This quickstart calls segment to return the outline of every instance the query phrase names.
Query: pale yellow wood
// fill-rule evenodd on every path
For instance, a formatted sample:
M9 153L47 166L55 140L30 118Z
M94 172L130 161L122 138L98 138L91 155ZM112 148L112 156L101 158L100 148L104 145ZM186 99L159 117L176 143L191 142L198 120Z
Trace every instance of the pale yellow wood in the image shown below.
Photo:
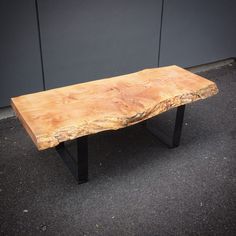
M145 120L159 114L172 108L214 95L218 92L216 84L202 77L176 66L169 66L160 68L146 69L138 72L106 79L83 83L26 95L12 98L12 106L24 126L39 150L53 147L64 141L106 130L114 130L128 126Z

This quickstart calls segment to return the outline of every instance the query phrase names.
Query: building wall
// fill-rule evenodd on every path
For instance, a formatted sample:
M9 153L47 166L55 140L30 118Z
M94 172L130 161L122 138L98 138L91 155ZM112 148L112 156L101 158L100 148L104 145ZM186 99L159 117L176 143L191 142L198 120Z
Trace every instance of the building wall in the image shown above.
M175 64L186 67L207 63L236 56L236 15L234 11L236 7L236 1L232 0L225 1L220 0L138 0L45 0L1 0L0 5L0 25L1 29L0 46L0 107L9 105L10 97L42 90L82 82L128 73L146 68ZM40 55L40 41L43 48ZM39 28L42 36L39 41ZM37 22L37 12L39 17ZM38 12L36 7L37 2Z
M236 16L235 12L236 8L236 1L230 0L225 1L221 0L170 0L165 0L162 20L162 31L160 55L160 60L159 65L162 66L173 64L177 64L181 66L186 67L212 62L236 56Z
M0 107L6 106L10 104L10 97L17 96L25 93L29 93L43 90L43 84L41 67L37 24L34 1L30 0L0 0L0 31L1 29L0 38Z
M157 67L158 63L158 45L160 29L162 0L159 0L92 0L39 0L40 25L41 29L46 88L52 88L56 86L60 86L104 78L136 71L148 67Z

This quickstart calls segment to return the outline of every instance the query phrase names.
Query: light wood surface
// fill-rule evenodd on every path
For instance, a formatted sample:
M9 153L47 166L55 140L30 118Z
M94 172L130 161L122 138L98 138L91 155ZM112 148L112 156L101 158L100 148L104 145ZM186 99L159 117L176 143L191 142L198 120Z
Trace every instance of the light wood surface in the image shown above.
M39 150L53 147L64 141L91 134L107 130L114 130L135 124L159 114L172 108L214 95L218 92L216 84L210 81L181 68L176 66L169 66L160 68L146 69L138 72L120 76L84 83L59 88L12 98L12 106L20 120Z

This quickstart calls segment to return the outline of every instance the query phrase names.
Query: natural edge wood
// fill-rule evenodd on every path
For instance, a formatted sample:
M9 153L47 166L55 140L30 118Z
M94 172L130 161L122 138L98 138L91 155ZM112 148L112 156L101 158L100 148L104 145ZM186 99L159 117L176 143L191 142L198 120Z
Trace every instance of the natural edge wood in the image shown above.
M54 89L32 94L22 96L11 99L11 104L16 114L39 150L41 150L56 146L61 142L74 139L83 136L96 133L107 130L115 130L129 126L145 120L178 106L186 104L218 94L218 89L215 83L176 66L170 66L156 69L149 69L126 75L69 86L57 89ZM99 102L104 102L110 105L112 101L117 108L109 113L109 105L107 110L100 110L104 112L98 115L88 114L86 120L86 116L76 118L76 116L73 117L71 124L63 125L64 123L60 126L60 121L55 127L49 129L48 132L38 132L38 127L35 122L40 122L40 127L44 126L47 127L47 121L41 122L40 115L35 115L34 109L37 109L37 104L31 104L27 107L26 99L34 100L37 96L42 97L48 93L55 94L62 93L64 88L68 97L69 90L78 91L89 88L89 94L83 93L76 98L82 101L87 102L89 107L89 96L93 96L93 98L97 98L98 108L101 104ZM172 92L168 91L168 96L163 95L156 98L153 93L158 93L159 85L155 81L159 79L158 74L160 70L160 83L165 77L165 72L167 77L173 77L171 82L169 80L165 83L175 83L174 88ZM143 83L143 86L137 86L137 89L142 89L142 95L145 91L145 85L149 89L147 94L140 96L134 96L132 91L131 96L128 89L122 96L126 96L130 103L127 102L125 97L121 98L122 86L128 81L130 86L135 86L133 79L134 77L138 83ZM113 100L109 101L108 97L105 96L103 100L95 94L100 92L95 89L102 87L103 84L107 86L106 91L112 92ZM72 110L76 101L66 104L57 104L57 107L60 107L73 105ZM180 76L190 77L185 80L181 81ZM53 107L48 107L45 99L45 109L49 108L53 110ZM40 106L41 111L44 109L43 102ZM117 82L122 82L120 89ZM80 109L79 102L76 106ZM176 73L176 80L173 76ZM83 104L82 108L87 107ZM187 83L186 86L181 83ZM141 79L145 76L145 80ZM115 101L119 96L119 100ZM35 120L32 118L34 114ZM87 96L84 101L84 96ZM170 74L166 72L171 71ZM116 112L121 110L123 112ZM200 85L196 83L201 83ZM160 91L164 93L165 91Z

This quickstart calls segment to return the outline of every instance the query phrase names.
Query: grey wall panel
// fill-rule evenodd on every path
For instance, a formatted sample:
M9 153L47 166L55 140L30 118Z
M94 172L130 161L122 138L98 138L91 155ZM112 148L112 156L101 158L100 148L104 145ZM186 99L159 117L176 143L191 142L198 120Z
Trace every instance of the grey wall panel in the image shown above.
M162 31L160 57L160 65L177 64L186 67L206 63L231 57L236 57L236 16L235 12L236 8L236 1L234 0L183 0L164 0L164 5Z
M158 45L160 24L161 8L161 0L85 0L39 0L40 26L41 24L43 57L45 74L46 88L51 88L59 86L98 79L105 77L131 72L144 68L157 66L158 54Z
M0 40L0 107L9 105L10 97L17 96L26 93L42 90L43 88L39 48L38 39L37 25L34 1L30 0L0 0L0 27L1 31Z

